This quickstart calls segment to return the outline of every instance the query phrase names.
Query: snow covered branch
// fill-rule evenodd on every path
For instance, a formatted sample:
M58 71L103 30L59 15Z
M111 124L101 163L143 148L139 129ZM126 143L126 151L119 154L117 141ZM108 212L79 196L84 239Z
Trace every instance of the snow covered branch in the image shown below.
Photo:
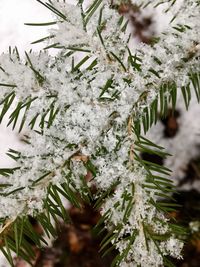
M89 4L81 1L74 5L59 1L40 2L54 13L56 27L50 29L49 36L37 41L47 41L45 49L58 49L57 57L50 57L48 52L32 53L25 53L25 58L21 59L16 48L8 54L1 54L0 59L0 69L1 105L0 122L10 110L12 111L7 124L25 133L23 139L26 144L21 151L9 150L8 155L16 161L16 169L1 168L0 215L3 230L7 219L15 220L18 216L33 215L44 221L43 212L55 216L65 217L59 194L63 195L74 204L81 206L77 197L78 192L85 200L96 199L101 210L109 234L103 242L103 250L110 242L120 251L113 264L123 266L170 266L166 254L177 258L181 257L182 242L178 240L182 229L172 224L166 213L174 209L173 204L164 202L163 198L169 198L174 189L172 182L168 179L169 169L145 161L140 158L140 153L146 150L164 157L168 156L163 149L142 136L157 120L159 107L163 116L166 114L168 103L175 107L177 91L182 91L187 109L190 101L190 91L194 89L198 100L200 99L200 66L199 62L200 50L199 30L200 26L199 14L200 10L200 1L187 0L179 6L171 7L171 1L151 1L133 1L141 9L150 7L155 8L159 3L164 6L163 10L171 15L171 20L167 29L150 44L141 43L134 47L131 41L133 37L131 33L129 20L125 16L121 16L108 0L98 0ZM98 191L94 197L89 190L93 185ZM119 5L124 1L117 1ZM85 178L91 176L90 181Z

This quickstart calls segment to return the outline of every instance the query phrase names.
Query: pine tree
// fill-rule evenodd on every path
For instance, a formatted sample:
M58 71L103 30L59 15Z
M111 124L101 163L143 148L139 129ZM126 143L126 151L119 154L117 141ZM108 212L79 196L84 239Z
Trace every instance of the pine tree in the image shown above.
M10 113L7 124L20 133L26 129L23 139L24 145L21 151L9 150L7 155L16 161L16 168L0 168L1 181L0 186L0 221L1 225L0 240L1 250L13 267L11 250L29 262L35 256L27 237L40 247L45 244L45 240L35 232L27 217L32 215L41 225L48 236L56 235L54 222L62 218L65 222L71 222L63 203L63 197L81 210L83 201L94 204L94 209L100 210L102 215L96 229L102 232L107 230L101 245L101 252L104 256L114 248L120 251L111 266L174 266L167 257L181 258L182 239L186 231L169 218L169 213L177 208L177 204L172 203L172 193L176 190L169 176L171 171L165 167L142 159L141 153L155 154L163 158L169 156L163 148L147 139L145 135L151 126L156 123L159 116L165 117L169 107L175 110L177 93L181 90L187 110L191 97L191 90L195 91L198 102L200 98L200 66L199 62L200 50L199 36L200 20L200 0L185 0L178 8L176 0L129 1L121 0L116 1L100 0L89 1L79 0L75 6L65 1L45 1L35 0L54 13L55 20L47 23L29 23L28 26L53 26L47 36L33 43L43 42L48 45L39 53L25 52L25 59L20 56L16 47L0 57L0 77L1 97L0 123ZM131 45L132 36L129 29L130 21L119 12L119 6L125 3L142 10L150 6L154 8L162 4L164 11L173 15L167 30L148 44L141 43L136 48ZM48 54L48 49L57 49L58 53L54 58Z

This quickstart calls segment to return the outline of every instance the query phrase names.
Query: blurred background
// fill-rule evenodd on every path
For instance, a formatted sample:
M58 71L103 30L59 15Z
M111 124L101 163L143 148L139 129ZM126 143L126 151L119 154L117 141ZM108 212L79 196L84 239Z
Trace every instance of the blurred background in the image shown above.
M42 48L42 44L30 45L34 40L38 40L46 35L47 28L43 27L38 28L34 27L25 26L24 23L29 22L33 22L37 21L39 22L48 21L52 19L50 12L40 4L34 0L0 0L0 53L8 52L9 46L13 47L17 46L22 56L25 50L33 49L34 51L38 51ZM7 164L9 159L5 154L10 145L14 149L18 149L20 145L19 138L15 132L14 133L6 127L5 123L0 125L0 167L5 167L5 164Z

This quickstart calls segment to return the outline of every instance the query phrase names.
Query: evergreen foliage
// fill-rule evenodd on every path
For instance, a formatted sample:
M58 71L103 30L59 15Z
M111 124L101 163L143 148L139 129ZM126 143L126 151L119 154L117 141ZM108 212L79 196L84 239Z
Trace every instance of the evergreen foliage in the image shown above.
M169 156L163 148L145 138L145 134L160 116L166 116L169 106L175 109L177 92L181 90L187 109L191 98L191 90L194 90L199 102L200 96L200 59L199 26L200 0L185 0L179 8L176 0L128 1L117 1L99 0L89 1L79 0L75 6L65 1L38 1L54 14L55 20L45 23L25 23L30 26L52 26L49 35L32 43L45 42L45 49L39 53L25 52L25 57L21 58L16 47L0 57L0 77L1 99L0 121L7 119L7 125L20 132L27 131L23 136L24 145L21 151L9 150L7 155L16 161L16 167L0 169L1 180L0 185L0 222L1 250L13 267L11 250L29 262L35 256L27 237L40 247L46 243L43 238L35 233L28 219L29 214L36 218L48 236L56 236L54 221L62 220L71 222L63 203L64 197L81 210L83 200L89 203L95 203L94 208L101 209L102 216L96 229L102 232L106 228L108 233L103 239L101 249L103 256L116 247L119 253L111 266L173 266L167 256L180 258L183 244L181 239L187 232L168 217L169 212L174 211L178 205L171 203L172 194L175 190L173 183L169 178L170 170L154 163L143 160L140 155L145 152L158 155L164 158ZM118 13L117 8L126 2L142 9L163 5L165 13L170 13L172 18L167 30L150 44L141 44L136 48L131 45L131 36L128 19ZM58 49L57 56L51 57L48 53L48 49Z

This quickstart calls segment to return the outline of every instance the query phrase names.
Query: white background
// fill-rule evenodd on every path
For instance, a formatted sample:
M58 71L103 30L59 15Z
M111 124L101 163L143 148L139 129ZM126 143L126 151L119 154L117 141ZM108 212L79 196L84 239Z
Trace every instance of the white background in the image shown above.
M47 22L52 21L52 16L49 10L47 9L35 0L0 0L0 54L8 51L9 46L13 47L17 46L18 50L19 50L21 55L23 55L25 50L38 50L42 48L42 44L32 45L30 43L43 37L47 35L47 27L39 27L25 26L24 23L31 22ZM18 149L20 147L19 136L14 132L7 128L4 122L0 126L0 167L8 167L8 162L9 158L5 154L8 148ZM9 164L13 164L10 161Z

